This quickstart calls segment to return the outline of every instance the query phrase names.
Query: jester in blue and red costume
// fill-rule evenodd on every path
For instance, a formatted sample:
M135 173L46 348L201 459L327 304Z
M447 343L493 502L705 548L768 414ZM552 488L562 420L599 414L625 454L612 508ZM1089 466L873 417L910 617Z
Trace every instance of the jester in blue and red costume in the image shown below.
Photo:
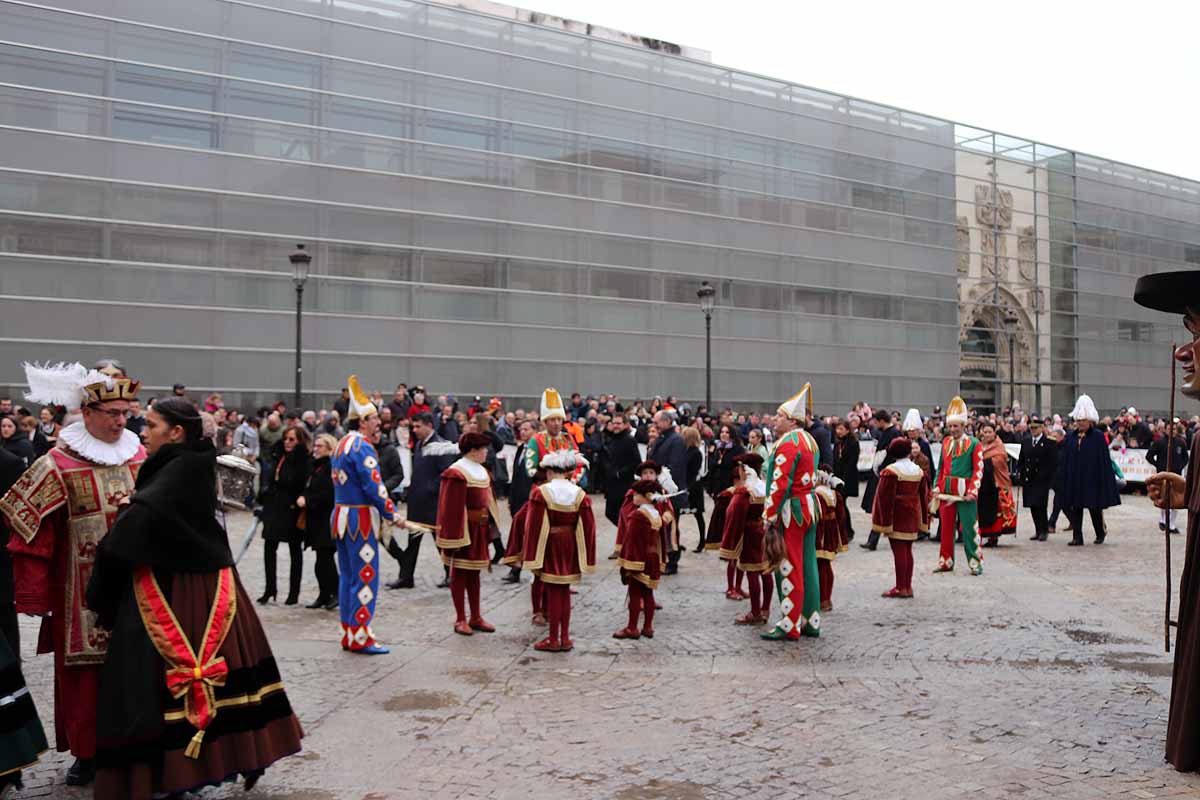
M807 383L802 390L779 407L776 426L778 438L767 464L767 494L764 511L765 524L782 530L786 551L775 572L777 591L783 616L772 629L762 634L762 638L774 640L798 640L801 635L818 637L820 627L820 589L816 551L818 508L814 491L816 487L816 470L820 459L818 443L802 428L811 412L811 387Z
M339 611L341 619L343 649L362 654L385 654L390 651L377 643L371 627L379 588L379 559L384 521L395 522L395 509L380 475L378 454L369 440L381 424L377 411L359 385L356 376L350 376L348 383L350 389L349 420L359 424L339 442L331 459L335 504L331 519L331 530L336 539L339 570Z

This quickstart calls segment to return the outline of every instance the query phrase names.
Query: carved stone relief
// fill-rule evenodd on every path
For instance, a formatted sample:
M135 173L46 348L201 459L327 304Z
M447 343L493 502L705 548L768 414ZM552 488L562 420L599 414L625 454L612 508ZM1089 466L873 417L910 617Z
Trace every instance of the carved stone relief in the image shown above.
M956 231L957 263L957 269L959 273L967 274L969 270L970 254L970 240L969 219L965 216L959 216L957 219Z
M1023 282L1032 282L1034 278L1036 257L1036 242L1034 225L1023 226L1019 231L1018 246L1018 261L1020 276Z

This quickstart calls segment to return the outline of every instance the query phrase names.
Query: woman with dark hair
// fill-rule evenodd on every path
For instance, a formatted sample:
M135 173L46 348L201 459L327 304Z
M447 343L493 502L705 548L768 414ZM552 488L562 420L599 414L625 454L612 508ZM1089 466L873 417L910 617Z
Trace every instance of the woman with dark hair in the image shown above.
M306 607L311 609L324 608L330 611L338 606L339 579L336 564L336 544L331 532L330 520L334 504L334 491L330 461L338 441L328 434L320 434L316 438L310 475L305 489L297 501L304 514L304 542L315 554L315 575L318 581L319 593L317 599Z
M146 445L150 455L139 472L132 500L124 500L116 522L99 546L87 595L88 607L98 615L98 624L110 631L109 647L101 672L97 709L97 771L94 795L99 800L140 800L182 793L242 776L249 790L270 764L299 750L302 730L291 708L266 637L234 567L226 532L218 521L215 448L203 435L201 417L189 400L173 396L159 401L147 414Z
M33 464L37 457L32 444L27 434L22 431L16 418L11 416L1 416L0 421L0 444L6 450L21 459L25 468Z
M301 510L298 501L308 482L311 471L309 435L303 425L297 425L286 430L282 439L282 454L275 466L272 481L263 498L261 514L263 533L265 572L265 589L258 601L262 605L275 598L277 593L276 568L276 555L278 546L282 541L288 545L290 557L289 591L284 605L298 604L302 572L304 534L299 525Z
M708 493L714 497L734 484L734 458L745 452L740 440L736 427L728 424L722 424L719 429L718 439L710 446L708 477Z

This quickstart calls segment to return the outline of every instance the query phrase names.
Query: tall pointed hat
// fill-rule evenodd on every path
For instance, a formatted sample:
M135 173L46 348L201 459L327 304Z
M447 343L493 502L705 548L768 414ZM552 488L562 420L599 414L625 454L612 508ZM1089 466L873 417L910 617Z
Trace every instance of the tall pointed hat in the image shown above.
M347 383L350 395L347 420L364 419L379 412L359 383L356 375L350 375Z
M813 407L811 385L810 383L806 383L801 390L778 407L777 413L791 419L803 422L806 416L812 414Z
M1081 394L1078 399L1070 415L1071 419L1076 420L1089 420L1095 423L1099 421L1099 415L1096 406L1088 394Z
M543 421L551 418L566 419L565 409L559 392L555 388L547 387L542 394L540 408L540 417Z
M909 408L903 422L902 431L914 430L921 430L923 426L923 421L917 408Z
M959 396L955 395L949 403L946 409L946 416L945 420L947 424L957 422L965 425L968 420L968 410L964 400Z

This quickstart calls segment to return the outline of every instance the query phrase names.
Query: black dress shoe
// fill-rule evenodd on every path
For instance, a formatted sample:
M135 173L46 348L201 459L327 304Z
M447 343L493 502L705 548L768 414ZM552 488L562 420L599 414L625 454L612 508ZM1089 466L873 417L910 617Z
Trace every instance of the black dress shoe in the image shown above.
M520 582L520 569L512 568L501 580L506 583L514 584Z
M266 592L261 596L257 599L257 603L264 605L271 601L275 599L276 595L275 592Z
M440 582L436 584L436 588L450 588L450 583L447 578L443 578Z
M876 551L876 546L871 544L867 542L864 542L859 545L861 549L872 551Z
M396 580L387 582L385 586L387 589L392 590L403 588L404 581L398 577Z
M289 595L285 600L284 605L290 606L298 604L299 600L298 596L294 595Z
M1044 542L1048 541L1048 536L1044 533L1034 537L1038 541Z
M662 574L667 575L673 575L678 574L678 569L677 565L673 564L668 564L663 570Z
M331 611L337 609L339 605L339 602L337 598L330 599L324 607L325 610L329 610Z
M324 608L328 601L325 597L318 597L316 600L306 606L306 608L311 609L319 609Z
M1084 542L1081 540L1072 539L1068 544L1068 546L1083 546Z
M1094 542L1096 544L1104 544L1106 537L1106 533L1101 533L1096 535Z
M76 759L67 772L65 780L66 785L71 786L86 786L93 782L95 775L94 763L92 760Z

